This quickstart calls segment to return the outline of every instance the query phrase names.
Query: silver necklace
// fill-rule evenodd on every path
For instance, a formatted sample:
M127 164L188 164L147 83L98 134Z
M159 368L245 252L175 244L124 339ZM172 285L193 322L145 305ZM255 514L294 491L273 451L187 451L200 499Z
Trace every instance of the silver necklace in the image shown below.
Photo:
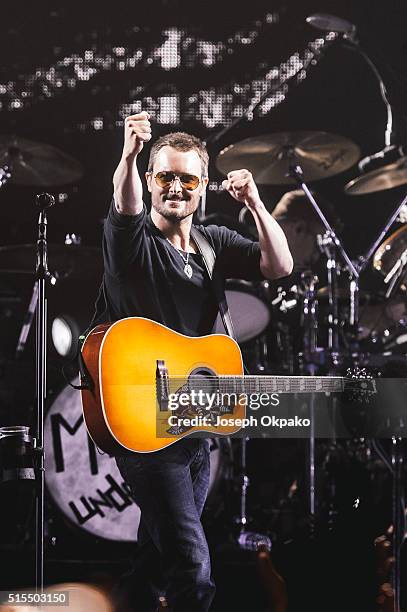
M175 248L181 257L184 263L184 270L183 270L186 276L190 279L192 278L193 272L191 265L189 263L189 256L190 254L187 250L186 257L184 257L182 253L177 249L174 246L168 238L166 238L169 243Z

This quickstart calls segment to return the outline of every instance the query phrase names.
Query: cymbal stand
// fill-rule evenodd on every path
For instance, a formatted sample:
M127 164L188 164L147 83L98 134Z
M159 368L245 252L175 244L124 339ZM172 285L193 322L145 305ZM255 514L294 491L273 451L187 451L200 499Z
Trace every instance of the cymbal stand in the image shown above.
M328 314L328 333L327 344L332 366L335 367L339 364L339 340L338 325L339 321L338 316L337 277L339 271L337 266L335 250L330 233L326 232L323 236L318 235L318 245L321 252L325 254L327 262L327 276L328 298L329 311Z
M332 244L336 247L345 263L351 275L355 278L359 278L359 272L347 254L343 246L341 241L337 236L334 230L326 218L304 180L304 177L302 169L300 165L294 161L295 153L292 151L292 161L290 164L289 173L297 182L314 208L331 238Z
M317 371L317 358L318 320L317 316L318 308L318 302L316 296L316 288L318 281L318 277L306 272L301 275L304 286L304 290L302 304L302 325L304 329L304 336L303 359L304 357L303 370L310 376L315 376ZM310 424L311 424L309 437L308 454L308 497L310 521L310 530L312 536L314 531L316 511L316 482L315 459L316 450L315 445L315 413L314 394L311 394L309 412Z
M358 321L358 307L359 287L358 283L360 271L347 254L341 241L328 221L317 203L312 193L305 182L302 168L297 162L295 152L292 150L290 155L291 159L289 167L289 174L296 180L318 215L326 230L331 239L332 244L337 250L349 272L350 278L350 290L351 295L350 304L350 315L349 319L350 323L351 336L353 340L352 354L356 357L358 353L357 349Z
M384 283L389 285L385 295L386 299L390 297L393 291L397 285L397 281L402 277L404 271L407 264L407 249L405 249L397 260L393 267L384 279Z
M401 586L400 582L401 568L401 550L405 537L405 508L403 490L403 457L402 438L396 436L392 437L391 461L393 472L392 495L392 510L393 532L392 537L394 564L392 571L392 585L394 593L394 612L400 612L400 597Z

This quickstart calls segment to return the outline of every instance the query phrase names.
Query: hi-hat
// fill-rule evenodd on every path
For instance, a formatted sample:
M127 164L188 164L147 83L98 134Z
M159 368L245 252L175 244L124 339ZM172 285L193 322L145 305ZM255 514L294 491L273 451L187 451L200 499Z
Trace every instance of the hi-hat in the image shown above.
M0 135L0 167L8 166L12 175L9 182L17 185L28 186L48 187L66 185L77 181L83 176L83 170L81 164L69 155L50 145L42 143L35 142L11 135Z
M373 193L398 187L407 183L407 156L404 156L394 163L388 164L378 169L371 171L352 180L345 187L345 192L349 195L361 195Z
M360 156L360 148L350 140L340 135L325 132L309 131L279 132L246 139L240 142L228 146L219 153L216 162L217 169L225 175L231 171L245 168L251 171L256 182L260 184L293 184L297 181L289 175L290 163L299 164L303 171L305 181L314 181L333 176L346 170L356 163Z

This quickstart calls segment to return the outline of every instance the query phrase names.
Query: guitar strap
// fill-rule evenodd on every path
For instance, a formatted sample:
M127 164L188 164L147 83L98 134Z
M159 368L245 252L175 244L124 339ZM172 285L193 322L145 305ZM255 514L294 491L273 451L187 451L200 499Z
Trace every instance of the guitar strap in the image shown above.
M226 332L230 337L235 338L235 333L231 316L223 286L223 282L216 265L216 255L212 247L206 238L196 227L192 226L191 229L191 235L203 259L203 261L211 281L214 293L218 302L220 315Z

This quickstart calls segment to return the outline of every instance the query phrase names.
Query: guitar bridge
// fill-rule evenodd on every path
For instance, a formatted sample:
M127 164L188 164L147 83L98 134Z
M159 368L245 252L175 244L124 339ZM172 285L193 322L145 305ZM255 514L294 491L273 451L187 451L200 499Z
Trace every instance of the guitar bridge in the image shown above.
M169 393L169 381L168 370L165 364L165 360L156 360L156 389L157 401L159 406L159 410L163 412L168 411Z

